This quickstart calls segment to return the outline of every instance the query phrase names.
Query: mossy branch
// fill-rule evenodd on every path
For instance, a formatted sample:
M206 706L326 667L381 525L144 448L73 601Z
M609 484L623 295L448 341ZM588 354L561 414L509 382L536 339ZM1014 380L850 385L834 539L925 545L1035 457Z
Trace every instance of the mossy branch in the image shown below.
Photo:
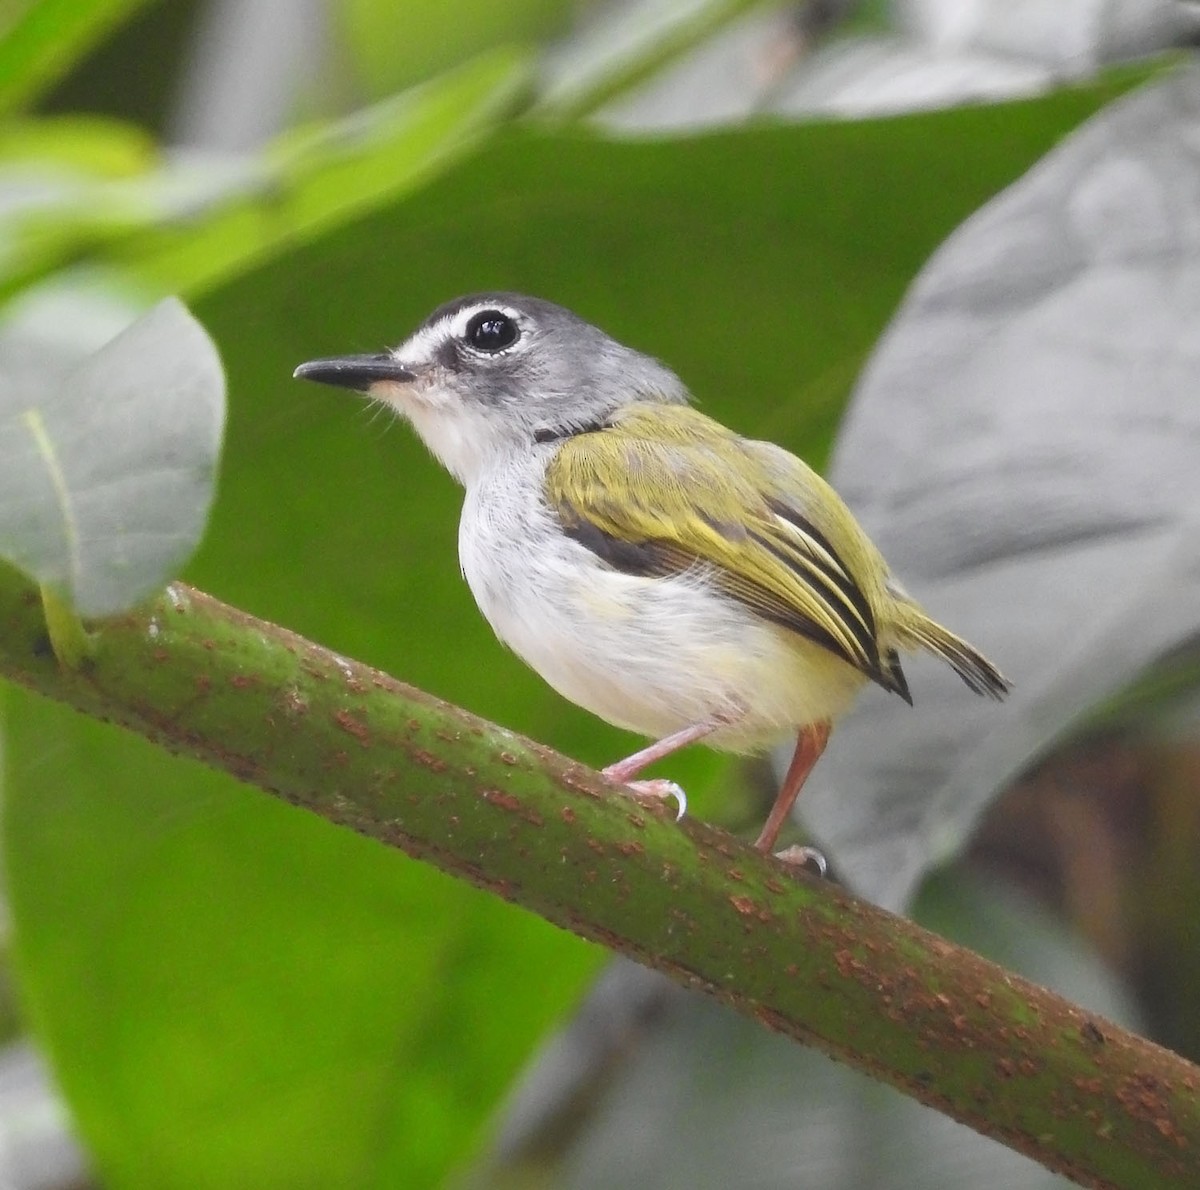
M692 818L676 825L668 810L615 796L591 769L178 583L134 613L94 626L88 655L76 669L60 665L51 646L37 588L0 567L0 674L86 713L104 718L527 907L554 922L696 987L780 1032L822 1050L1087 1185L1143 1190L1200 1184L1200 1071L1176 1055L1094 1016L977 956L827 884L804 876Z

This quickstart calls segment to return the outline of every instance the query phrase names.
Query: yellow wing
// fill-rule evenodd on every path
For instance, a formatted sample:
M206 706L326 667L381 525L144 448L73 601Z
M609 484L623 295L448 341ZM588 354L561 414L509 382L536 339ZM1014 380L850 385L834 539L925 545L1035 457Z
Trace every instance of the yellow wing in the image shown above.
M567 534L618 570L633 574L667 576L704 566L715 586L757 614L829 649L879 684L911 701L895 650L881 647L878 623L886 589L883 563L833 491L801 462L780 448L744 439L687 406L634 406L615 414L611 424L565 439L547 469L544 493Z

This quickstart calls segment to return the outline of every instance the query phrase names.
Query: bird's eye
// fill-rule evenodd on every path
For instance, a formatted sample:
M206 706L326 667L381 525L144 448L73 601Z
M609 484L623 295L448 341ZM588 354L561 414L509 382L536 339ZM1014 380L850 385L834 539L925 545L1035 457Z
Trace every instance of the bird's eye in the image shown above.
M511 346L519 337L519 327L513 318L499 310L485 310L473 316L466 326L465 336L467 343L477 350L489 353L497 353Z

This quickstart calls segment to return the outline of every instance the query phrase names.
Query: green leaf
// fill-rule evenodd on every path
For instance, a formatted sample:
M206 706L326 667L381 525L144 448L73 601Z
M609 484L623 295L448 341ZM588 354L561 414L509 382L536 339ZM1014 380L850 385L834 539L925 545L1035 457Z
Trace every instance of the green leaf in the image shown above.
M216 351L204 332L178 301L166 300L77 368L62 373L36 351L0 354L0 456L0 555L60 594L83 616L103 616L124 609L163 583L191 555L204 525L212 496L224 414L224 381Z
M157 150L151 138L139 127L116 120L85 115L65 115L39 118L11 119L0 126L0 183L11 180L10 174L66 175L70 171L90 180L129 177L142 172L157 160Z
M538 1034L569 1005L599 955L533 918L369 841L278 803L106 725L83 719L13 687L3 691L6 712L20 725L5 751L5 789L22 794L23 810L9 822L6 853L19 919L17 958L33 992L30 1008L106 1186L198 1189L434 1186L480 1131L482 1122ZM54 867L68 852L76 857L69 870Z
M642 0L638 3L613 7L552 59L534 113L559 119L575 118L588 114L631 87L647 79L672 60L753 8L763 6L762 0Z
M146 203L131 201L130 191L120 184L136 177L140 182L139 196L146 190L146 175L158 162L157 151L147 136L126 123L82 117L13 120L0 127L0 295L19 291L26 282L50 271L79 249L81 243L103 242L145 221Z
M514 51L500 50L484 55L452 73L328 125L318 125L286 134L266 154L252 177L236 178L229 191L206 197L173 220L126 242L127 255L120 255L153 282L180 289L206 290L255 264L312 239L362 213L397 202L472 148L497 120L509 112L528 80L528 59Z
M295 130L279 138L260 158L235 158L192 155L159 163L148 157L139 176L94 176L62 163L85 134L95 144L103 129L47 120L39 138L32 130L12 145L11 160L3 160L4 140L0 133L0 297L24 290L68 261L115 263L124 270L135 263L145 280L165 293L204 289L360 213L396 200L451 164L511 109L527 82L528 64L522 55L503 49L476 59L455 72L338 121ZM53 151L32 162L21 151L39 142L53 144ZM108 125L119 140L121 125Z
M23 0L14 0L19 11L4 16L0 29L0 114L14 111L29 103L66 73L90 48L101 40L118 24L145 4L147 0Z
M441 72L459 66L473 56L495 46L500 36L510 46L533 44L563 32L576 5L570 0L512 0L504 6L502 29L497 27L494 0L408 0L401 6L390 0L344 0L329 6L329 16L347 44L357 78L370 96L381 96L424 81Z

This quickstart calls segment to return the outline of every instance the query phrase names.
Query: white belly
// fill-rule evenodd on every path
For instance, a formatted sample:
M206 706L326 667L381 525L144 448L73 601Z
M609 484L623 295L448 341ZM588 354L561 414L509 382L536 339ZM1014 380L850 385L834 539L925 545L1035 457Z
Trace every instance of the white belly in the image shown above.
M865 680L858 671L815 644L765 621L711 588L700 570L669 579L635 577L612 570L586 548L564 537L540 501L540 467L535 460L473 484L464 505L459 542L462 569L479 607L499 637L563 696L615 725L658 738L720 712L737 721L710 738L710 744L736 751L754 751L769 746L803 725L836 716L847 708Z

